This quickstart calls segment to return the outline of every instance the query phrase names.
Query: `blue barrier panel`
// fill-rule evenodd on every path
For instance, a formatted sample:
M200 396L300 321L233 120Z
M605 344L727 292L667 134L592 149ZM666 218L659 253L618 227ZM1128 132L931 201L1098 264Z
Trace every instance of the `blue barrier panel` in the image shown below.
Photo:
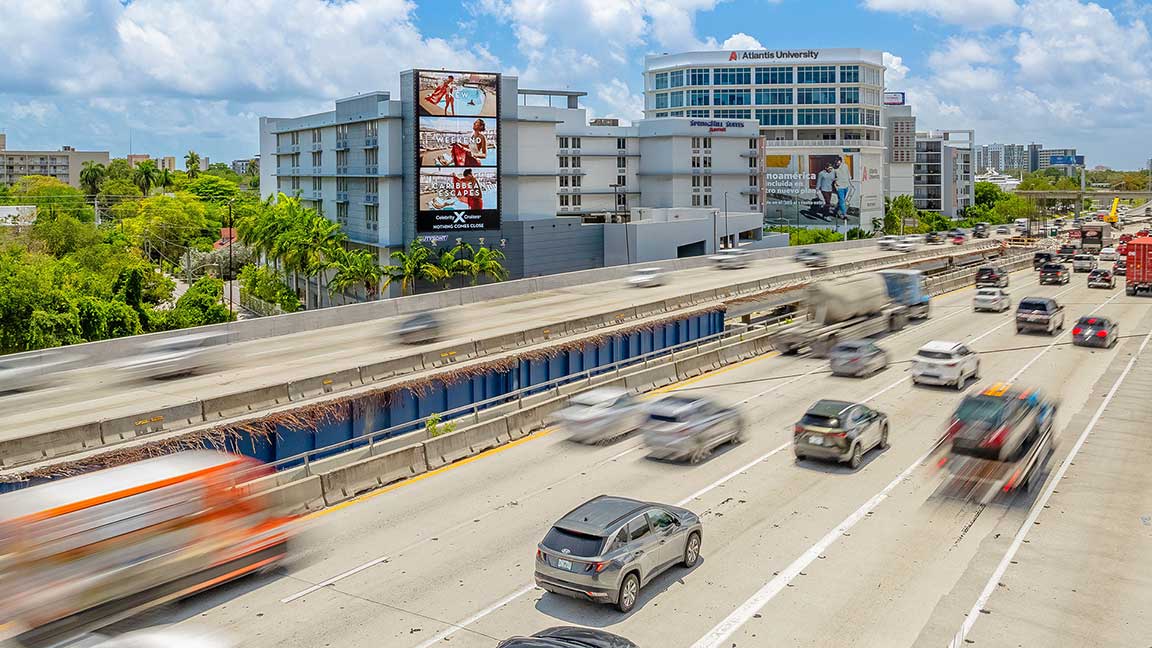
M478 382L482 389L482 382L477 381L476 377L468 380L456 383L446 385L445 390L446 402L443 411L453 410L470 404L478 401L483 400L483 395L476 396Z
M277 425L274 439L275 459L280 460L315 449L314 434L311 430L291 430L282 425Z
M318 449L334 446L352 438L352 431L353 421L350 415L339 418L334 417L326 419L315 427L313 436L314 447ZM346 450L346 446L341 445L330 450L313 456L313 459L319 459Z
M447 397L445 385L439 381L432 381L419 393L415 394L415 398L416 406L415 411L416 415L409 420L427 417L438 412L444 412L447 408Z
M226 448L231 452L247 455L266 462L274 460L275 454L275 437L254 436L247 431L238 431L237 438L226 440Z

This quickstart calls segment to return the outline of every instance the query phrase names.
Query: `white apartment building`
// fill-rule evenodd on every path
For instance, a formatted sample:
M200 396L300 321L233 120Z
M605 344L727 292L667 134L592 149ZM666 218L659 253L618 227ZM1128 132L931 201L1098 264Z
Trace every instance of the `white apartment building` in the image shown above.
M973 204L975 176L973 166L974 130L941 130L916 133L915 184L914 201L918 209L936 211L951 218L960 218L965 209Z
M0 132L0 184L13 184L25 175L41 175L53 177L74 187L80 188L80 172L85 162L91 161L107 165L110 159L108 152L78 151L67 145L56 151L12 150L6 149L6 135Z
M914 168L916 149L916 118L913 114L911 106L905 105L885 105L883 109L883 119L887 148L885 152L886 168L884 175L884 196L891 198L902 195L913 196L915 191Z

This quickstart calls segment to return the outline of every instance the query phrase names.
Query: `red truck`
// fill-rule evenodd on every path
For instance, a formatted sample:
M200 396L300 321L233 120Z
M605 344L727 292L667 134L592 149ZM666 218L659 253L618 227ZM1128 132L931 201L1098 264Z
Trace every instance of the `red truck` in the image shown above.
M1127 295L1135 295L1139 292L1152 293L1152 237L1143 237L1134 239L1128 242L1126 260L1126 286L1125 290Z

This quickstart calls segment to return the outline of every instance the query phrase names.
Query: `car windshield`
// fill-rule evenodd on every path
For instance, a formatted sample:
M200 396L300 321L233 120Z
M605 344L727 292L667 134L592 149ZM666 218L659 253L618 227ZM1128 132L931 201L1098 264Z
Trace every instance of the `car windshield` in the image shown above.
M1042 272L1058 272L1064 269L1062 265L1056 264L1045 264L1042 268Z
M1046 301L1028 300L1022 300L1019 306L1019 309L1025 311L1048 311L1048 305Z
M841 422L840 417L833 415L825 415L808 412L801 418L801 424L807 426L833 428L839 428Z
M551 550L570 555L582 557L591 557L598 556L604 543L604 537L578 533L556 527L552 527L542 542L543 546Z
M1100 269L1091 271L1088 276L1094 278L1099 277L1103 277L1107 278L1110 273L1106 270L1098 270Z
M995 297L999 295L998 291L994 289L982 289L977 291L977 296L984 297Z
M981 395L967 397L963 399L955 414L955 418L967 424L979 424L994 426L1003 420L1007 401L1001 398Z
M1084 262L1091 261L1094 259L1090 256L1086 255L1075 255L1074 260L1078 262Z
M866 343L859 343L848 342L844 343L840 343L833 348L831 352L834 354L854 354L860 352L866 348Z
M616 399L616 395L612 393L595 391L582 393L575 396L570 400L570 404L589 407L602 406L606 406L612 404Z
M1077 325L1081 327L1105 327L1109 326L1109 322L1106 318L1092 317L1081 317L1078 321Z
M993 276L998 274L996 269L992 268L980 268L978 271L978 276Z
M954 355L949 352L926 350L922 349L917 352L917 356L921 358L937 360L948 360L953 359Z
M649 418L654 421L673 423L678 423L683 421L683 417L681 414L664 411L653 411L649 413Z

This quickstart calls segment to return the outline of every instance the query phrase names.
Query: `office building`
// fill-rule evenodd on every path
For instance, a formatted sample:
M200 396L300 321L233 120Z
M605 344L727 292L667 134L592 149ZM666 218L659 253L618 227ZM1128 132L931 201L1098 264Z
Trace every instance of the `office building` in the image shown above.
M936 211L951 218L961 218L964 210L972 204L974 195L973 149L975 148L974 130L941 130L916 133L915 186L914 201L918 209Z
M914 168L916 149L916 119L912 112L912 106L902 105L885 105L883 109L883 122L885 126L886 148L885 157L887 170L883 175L884 195L890 199L900 195L914 195Z
M259 169L259 160L258 156L253 158L240 159L232 161L230 166L232 171L240 175L244 175L247 173L250 162L256 162L256 168Z
M165 156L163 157L159 157L155 159L157 166L160 170L167 170L171 172L174 172L178 170L176 157L172 156Z
M29 175L41 175L50 176L78 188L80 187L79 173L85 162L92 161L107 165L110 159L109 152L79 151L67 145L56 151L10 150L6 148L6 136L0 133L0 184L12 184L18 181L21 177Z
M991 171L1006 171L1027 172L1031 171L1030 154L1031 149L1028 145L992 143L976 146L976 170L980 173ZM1036 164L1040 163L1040 150L1039 145L1032 145L1037 147Z
M709 253L729 242L763 246L757 167L760 141L756 122L749 119L645 119L625 127L612 120L589 121L580 103L581 92L520 89L517 77L492 74L409 71L402 73L400 98L383 91L337 100L332 111L293 118L260 118L260 185L263 195L294 194L340 225L353 244L376 252L382 263L391 263L387 255L419 238L434 247L451 247L457 240L503 249L513 278Z
M1034 143L1027 145L1026 151L1027 159L1027 165L1026 170L1031 173L1039 170L1040 166L1041 151L1043 147L1041 144Z

